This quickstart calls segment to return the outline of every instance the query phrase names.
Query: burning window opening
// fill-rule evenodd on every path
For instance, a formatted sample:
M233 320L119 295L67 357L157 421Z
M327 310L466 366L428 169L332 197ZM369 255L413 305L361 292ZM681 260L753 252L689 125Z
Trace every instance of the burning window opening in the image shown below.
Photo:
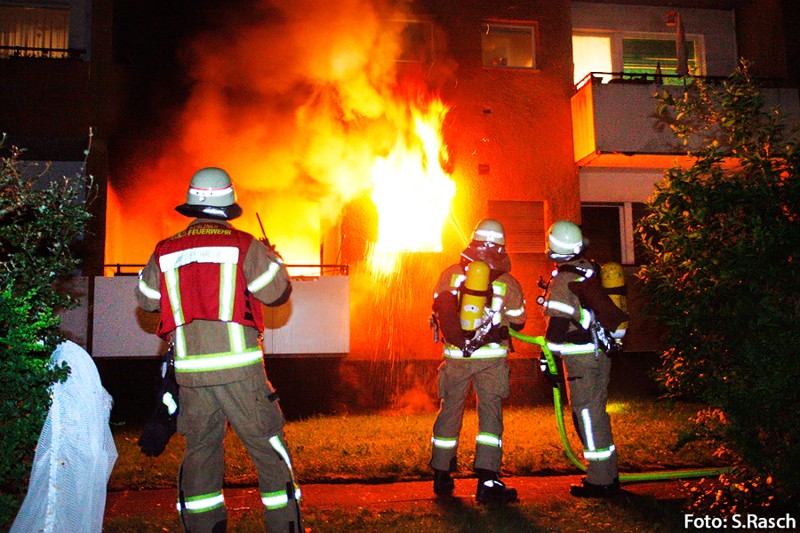
M451 203L456 191L455 182L443 168L442 163L448 160L447 148L442 139L442 125L449 108L437 97L426 104L410 108L411 119L409 129L405 136L399 135L388 156L376 158L372 168L372 178L373 188L371 198L378 211L378 238L370 254L369 263L373 272L385 273L393 270L398 254L409 252L440 252L442 248L442 229L449 215Z

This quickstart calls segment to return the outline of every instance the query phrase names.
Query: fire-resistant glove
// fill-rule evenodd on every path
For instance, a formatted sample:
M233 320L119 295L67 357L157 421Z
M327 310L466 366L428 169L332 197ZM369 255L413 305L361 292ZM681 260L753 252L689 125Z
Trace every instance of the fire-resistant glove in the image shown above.
M137 443L145 455L152 457L157 457L163 452L172 436L177 432L177 419L179 407L179 387L175 378L174 363L174 350L171 345L162 358L161 371L162 381L160 401L156 408L150 416Z
M171 438L175 433L177 429L177 414L173 415L169 414L167 406L161 403L154 411L149 418L139 439L138 444L143 454L150 457L156 457L162 454Z
M491 328L483 338L484 343L500 343L505 340L508 340L510 337L508 326L502 325L498 325Z
M551 373L546 357L542 355L539 360L541 370L545 378L548 382L553 388L557 388L564 383L564 377L556 369L556 373Z

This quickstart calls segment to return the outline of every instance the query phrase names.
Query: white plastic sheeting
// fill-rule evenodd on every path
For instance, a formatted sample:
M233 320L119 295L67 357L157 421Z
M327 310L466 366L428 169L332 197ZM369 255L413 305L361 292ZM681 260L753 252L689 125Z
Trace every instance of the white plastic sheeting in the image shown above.
M109 426L112 398L102 386L97 368L88 353L75 343L68 341L58 346L50 359L55 363L66 362L72 370L66 382L55 384L52 389L53 401L38 442L27 495L11 529L12 533L44 532L49 533L101 532L106 500L107 483L118 455Z

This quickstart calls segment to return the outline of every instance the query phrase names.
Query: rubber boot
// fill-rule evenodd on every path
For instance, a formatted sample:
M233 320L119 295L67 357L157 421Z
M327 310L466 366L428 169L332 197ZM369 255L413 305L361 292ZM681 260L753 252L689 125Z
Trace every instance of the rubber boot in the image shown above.
M449 471L434 469L434 478L433 487L434 493L439 496L446 497L452 496L454 489L454 482Z
M478 484L476 494L476 501L479 503L509 503L518 500L518 494L516 489L508 487L500 480L497 473L486 470L478 469Z
M615 477L611 484L603 485L594 484L587 481L583 477L581 485L572 485L570 488L570 493L572 496L584 498L607 498L617 496L621 491L619 478Z

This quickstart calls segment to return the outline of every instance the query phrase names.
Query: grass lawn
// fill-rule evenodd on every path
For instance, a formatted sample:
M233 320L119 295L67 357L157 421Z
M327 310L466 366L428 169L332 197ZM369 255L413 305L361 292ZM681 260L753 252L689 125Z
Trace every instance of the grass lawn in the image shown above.
M501 509L467 506L431 510L423 506L409 512L378 511L362 508L331 510L306 510L306 525L317 531L673 531L682 527L680 511L648 501L627 498L620 502L566 500L562 503L526 501ZM286 432L300 484L321 482L429 480L430 435L435 412L410 415L389 413L345 416L321 416L287 423ZM613 403L609 406L622 473L716 466L724 466L709 444L697 443L676 450L675 444L698 405L643 400ZM505 411L503 476L575 474L577 469L566 459L558 434L552 406L528 408L510 408ZM183 439L175 435L163 455L155 459L143 456L136 445L140 427L117 426L113 428L119 456L109 483L109 490L173 487L183 450ZM237 437L231 431L226 440L226 485L257 485L254 469ZM474 411L467 411L460 441L458 477L471 477L477 419ZM176 515L173 523L116 522L107 516L105 531L178 531ZM261 531L260 512L251 511L238 518L231 531ZM568 431L573 449L579 456L581 447L567 415Z

